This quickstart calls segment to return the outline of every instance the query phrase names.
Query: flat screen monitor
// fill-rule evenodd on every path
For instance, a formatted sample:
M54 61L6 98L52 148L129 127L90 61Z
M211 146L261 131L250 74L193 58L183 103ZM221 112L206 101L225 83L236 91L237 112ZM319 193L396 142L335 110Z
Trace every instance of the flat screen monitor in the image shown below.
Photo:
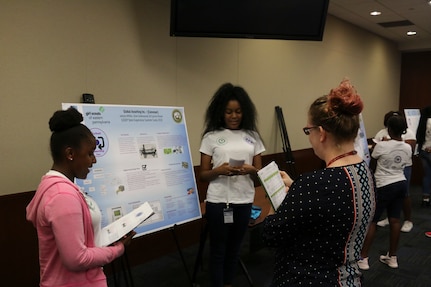
M243 38L299 40L322 41L329 2L329 0L171 0L171 19L170 36L197 37Z

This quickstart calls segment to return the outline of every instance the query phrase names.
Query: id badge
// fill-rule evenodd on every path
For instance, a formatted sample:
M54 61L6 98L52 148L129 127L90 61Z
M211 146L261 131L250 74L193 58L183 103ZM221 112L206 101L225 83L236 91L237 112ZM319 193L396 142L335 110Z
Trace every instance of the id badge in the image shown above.
M224 221L225 225L227 223L233 223L233 209L231 208L224 208L223 212L224 216Z

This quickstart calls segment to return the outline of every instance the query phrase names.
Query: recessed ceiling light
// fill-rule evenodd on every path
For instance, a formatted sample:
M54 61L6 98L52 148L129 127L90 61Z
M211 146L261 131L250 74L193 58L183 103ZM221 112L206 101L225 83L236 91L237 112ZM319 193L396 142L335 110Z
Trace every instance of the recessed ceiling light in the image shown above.
M373 16L377 16L381 15L381 12L379 11L374 11L370 12L370 15Z
M413 36L417 34L417 32L415 31L408 31L406 34L409 36Z

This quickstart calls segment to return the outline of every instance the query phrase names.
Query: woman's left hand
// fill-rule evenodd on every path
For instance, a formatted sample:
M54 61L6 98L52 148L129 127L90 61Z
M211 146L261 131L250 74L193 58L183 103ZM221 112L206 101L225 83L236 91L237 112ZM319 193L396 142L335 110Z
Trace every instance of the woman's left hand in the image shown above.
M293 182L293 181L289 175L284 171L280 171L280 174L285 185L287 189L286 190L287 192L288 190Z
M253 165L245 164L235 170L238 172L235 174L239 175L254 174L258 171L257 170Z

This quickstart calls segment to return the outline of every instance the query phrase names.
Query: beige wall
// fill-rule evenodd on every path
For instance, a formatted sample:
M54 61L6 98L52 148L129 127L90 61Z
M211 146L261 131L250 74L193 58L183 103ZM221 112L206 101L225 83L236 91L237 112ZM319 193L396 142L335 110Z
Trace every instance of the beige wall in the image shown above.
M328 17L323 42L268 40L193 38L173 38L169 36L170 0L0 0L0 169L1 195L35 190L42 174L50 168L48 119L56 109L60 109L62 102L80 102L82 93L94 93L96 103L169 106L184 106L194 166L199 164L199 146L205 107L217 87L227 81L241 85L247 90L258 108L260 129L267 148L267 153L281 152L281 143L274 110L277 105L282 107L291 144L293 150L309 148L309 144L301 129L305 125L307 108L313 99L327 92L346 76L351 79L365 102L364 118L368 138L381 128L383 115L388 109L397 109L399 97L400 54L395 45L377 36L354 27L333 17Z

